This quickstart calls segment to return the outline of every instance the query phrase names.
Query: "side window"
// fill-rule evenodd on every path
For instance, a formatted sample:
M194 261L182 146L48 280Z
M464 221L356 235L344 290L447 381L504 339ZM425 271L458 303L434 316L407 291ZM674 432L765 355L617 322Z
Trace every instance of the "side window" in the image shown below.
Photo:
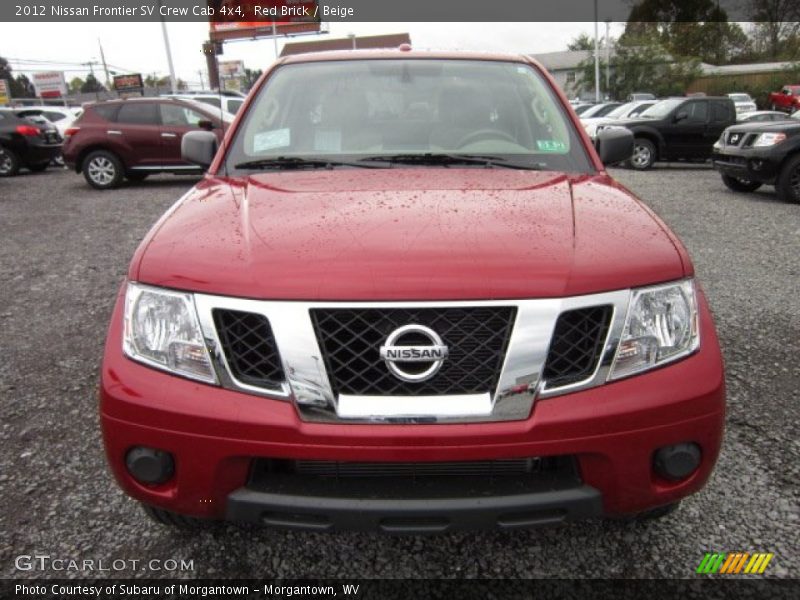
M126 124L147 125L156 125L160 123L157 103L149 102L130 102L122 104L117 117L117 122Z
M57 112L49 111L44 112L44 116L52 122L56 122L64 119L67 117L63 114Z
M166 103L160 104L161 119L163 124L167 126L183 126L192 127L197 126L201 120L206 120L208 119L192 109L174 104Z
M235 114L243 104L243 100L233 99L235 100L229 100L227 105L227 109L229 113Z
M94 106L89 110L101 118L105 120L113 122L116 121L117 115L120 108L120 104L101 104Z
M696 101L695 102L691 102L686 105L683 110L688 114L687 122L697 123L698 122L706 122L708 117L708 103Z
M630 112L629 116L634 116L638 115L645 110L652 106L651 104L643 104L641 105L636 107Z
M730 106L724 102L713 102L712 107L712 120L715 122L725 122L733 119L733 116L730 110Z

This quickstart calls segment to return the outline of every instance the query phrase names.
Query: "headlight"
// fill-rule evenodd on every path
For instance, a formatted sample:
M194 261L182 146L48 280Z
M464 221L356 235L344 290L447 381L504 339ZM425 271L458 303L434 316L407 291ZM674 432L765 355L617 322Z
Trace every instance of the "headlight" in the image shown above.
M753 143L753 147L766 147L775 145L785 140L786 139L786 135L782 133L760 133Z
M696 295L693 280L687 280L682 282L633 290L626 321L609 378L616 379L653 368L685 356L697 349L699 342Z
M125 354L133 359L161 369L204 382L216 383L216 377L205 345L191 294L165 290L128 283L126 295L123 349Z

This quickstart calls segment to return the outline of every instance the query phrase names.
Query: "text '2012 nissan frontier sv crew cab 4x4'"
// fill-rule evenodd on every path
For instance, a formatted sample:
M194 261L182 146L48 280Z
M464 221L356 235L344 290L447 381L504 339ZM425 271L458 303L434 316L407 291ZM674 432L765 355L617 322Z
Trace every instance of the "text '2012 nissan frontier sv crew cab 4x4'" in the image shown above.
M514 528L588 517L664 514L707 482L720 449L724 417L724 371L712 318L685 248L656 215L606 173L604 166L629 159L633 142L629 130L608 128L592 147L570 106L541 66L525 57L401 51L356 51L284 57L259 80L221 145L212 131L187 132L182 142L185 159L207 167L207 175L160 219L137 249L114 309L102 368L101 419L108 460L119 484L161 522L185 527L222 519L309 530L366 529L397 533L447 531L462 528Z

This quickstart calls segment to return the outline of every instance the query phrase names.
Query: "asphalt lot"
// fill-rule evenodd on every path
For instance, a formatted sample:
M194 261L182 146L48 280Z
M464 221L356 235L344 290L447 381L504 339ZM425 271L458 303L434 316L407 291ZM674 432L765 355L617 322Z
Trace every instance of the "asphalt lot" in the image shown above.
M715 315L727 366L729 412L723 454L709 485L669 517L651 523L591 522L510 533L462 533L437 537L394 537L357 534L304 534L226 526L199 534L176 533L152 523L116 486L105 466L94 396L100 358L112 302L135 247L157 217L193 183L192 179L164 176L112 192L95 192L76 174L58 170L0 180L0 507L0 577L177 576L174 572L129 570L113 573L17 571L15 557L35 553L70 559L134 560L169 559L193 561L194 570L179 575L199 577L365 577L369 578L478 577L692 577L705 551L760 551L776 553L766 575L795 578L800 568L800 439L797 435L800 394L800 206L780 203L770 188L751 194L729 193L715 172L705 167L666 166L644 173L616 169L613 174L648 202L687 244Z

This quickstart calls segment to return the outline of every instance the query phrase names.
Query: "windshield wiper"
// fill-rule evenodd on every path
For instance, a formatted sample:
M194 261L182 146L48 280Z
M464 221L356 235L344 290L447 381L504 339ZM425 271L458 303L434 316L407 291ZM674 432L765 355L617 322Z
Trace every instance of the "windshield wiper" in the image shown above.
M400 154L371 156L360 159L360 162L377 162L420 165L437 165L441 166L474 164L489 168L498 167L516 169L542 170L547 166L543 163L534 163L530 164L518 163L513 163L502 157L490 155L468 155L444 153L423 153L421 154Z
M351 162L321 157L310 157L306 158L300 157L282 156L274 157L242 162L234 165L235 169L266 169L270 168L287 169L316 168L326 168L330 169L340 166L349 166L361 168L379 168L379 166L363 164L360 162Z

